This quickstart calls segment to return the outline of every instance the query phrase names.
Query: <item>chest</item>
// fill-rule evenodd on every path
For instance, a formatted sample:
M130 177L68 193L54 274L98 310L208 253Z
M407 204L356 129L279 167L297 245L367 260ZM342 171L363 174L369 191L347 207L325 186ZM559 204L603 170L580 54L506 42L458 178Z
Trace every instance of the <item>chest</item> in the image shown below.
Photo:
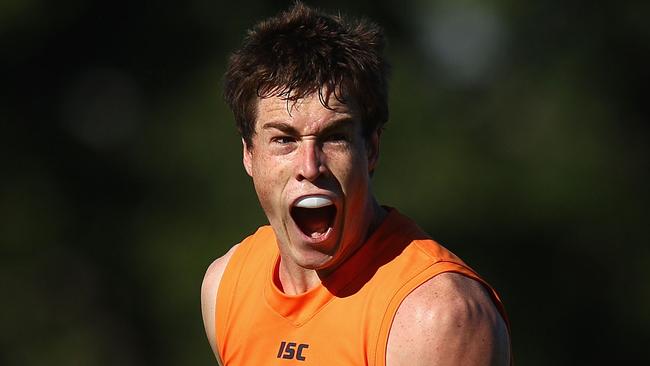
M275 309L266 300L264 294L251 291L234 300L227 321L227 331L222 344L222 354L227 365L335 365L339 364L360 365L371 365L379 343L377 339L386 308L370 291L358 291L354 296L342 297L333 297L318 307L298 306L294 312Z

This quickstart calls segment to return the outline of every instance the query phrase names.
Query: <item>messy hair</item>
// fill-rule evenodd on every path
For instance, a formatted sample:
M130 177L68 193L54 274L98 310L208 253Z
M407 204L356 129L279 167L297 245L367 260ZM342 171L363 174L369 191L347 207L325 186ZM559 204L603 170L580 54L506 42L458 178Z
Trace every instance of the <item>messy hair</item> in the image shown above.
M250 30L244 40L242 46L231 55L225 76L224 89L225 100L233 112L238 130L247 145L251 148L255 127L258 98L280 97L292 103L316 92L322 105L328 108L327 99L323 97L324 90L333 93L334 97L345 104L349 97L358 105L365 138L388 121L387 88L388 64L383 55L385 41L381 30L376 24L363 20L349 20L339 15L329 15L311 8L298 1L290 9L259 23Z

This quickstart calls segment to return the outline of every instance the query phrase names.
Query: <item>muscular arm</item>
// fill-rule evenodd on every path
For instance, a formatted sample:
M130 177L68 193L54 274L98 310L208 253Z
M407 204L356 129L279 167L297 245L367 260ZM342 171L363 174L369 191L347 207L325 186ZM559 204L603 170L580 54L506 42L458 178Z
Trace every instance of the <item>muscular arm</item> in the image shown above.
M216 297L221 279L227 264L231 256L234 252L237 246L237 244L224 255L213 262L208 268L204 277L201 289L201 304L203 321L207 337L211 347L220 365L222 364L220 360L219 354L216 343L216 331L215 327L216 305Z
M476 281L455 273L445 273L434 277L419 287L406 297L398 309L389 334L386 357L386 366L432 366L452 365L487 366L508 365L510 358L509 336L505 323L492 302L485 288Z

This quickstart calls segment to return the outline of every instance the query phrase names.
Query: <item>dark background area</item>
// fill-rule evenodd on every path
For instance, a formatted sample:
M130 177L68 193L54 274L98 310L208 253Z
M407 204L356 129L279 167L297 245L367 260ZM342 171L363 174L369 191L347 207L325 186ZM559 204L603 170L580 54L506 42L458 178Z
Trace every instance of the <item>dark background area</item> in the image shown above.
M286 1L116 1L108 2L21 0L3 0L0 4L0 294L0 365L215 365L202 328L199 299L202 276L210 262L266 221L241 163L241 149L232 118L220 95L226 59L252 24L287 7ZM518 365L650 364L649 218L648 110L647 91L650 80L650 7L648 2L525 1L308 1L310 5L374 20L385 27L393 70L390 105L392 115L383 138L381 162L374 178L374 189L381 202L398 208L481 273L500 292L511 317L514 355Z

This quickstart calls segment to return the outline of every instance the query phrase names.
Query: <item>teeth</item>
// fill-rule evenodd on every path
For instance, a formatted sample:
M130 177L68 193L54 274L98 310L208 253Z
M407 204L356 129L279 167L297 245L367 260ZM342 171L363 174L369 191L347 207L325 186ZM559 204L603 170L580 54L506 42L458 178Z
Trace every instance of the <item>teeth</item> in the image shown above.
M324 196L307 196L309 197L304 197L297 201L295 205L296 207L309 208L318 208L328 206L334 203L328 198Z

